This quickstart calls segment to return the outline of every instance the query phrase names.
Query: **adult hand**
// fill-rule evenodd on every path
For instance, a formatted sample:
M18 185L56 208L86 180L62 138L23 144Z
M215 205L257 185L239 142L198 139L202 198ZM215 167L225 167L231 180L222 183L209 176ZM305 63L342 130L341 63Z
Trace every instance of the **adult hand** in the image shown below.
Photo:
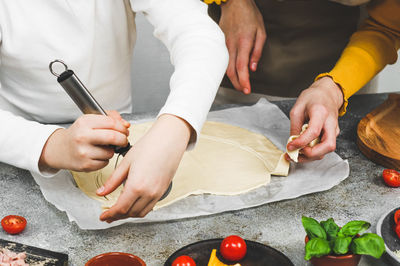
M290 113L291 126L290 135L299 135L301 131L302 125L308 122L308 129L296 139L288 143L287 147L289 151L297 149L302 149L299 158L299 162L304 162L322 159L324 155L336 149L336 139L340 131L338 123L338 111L343 103L343 95L339 86L329 77L325 77L316 81L307 89L302 92L298 98ZM309 142L320 136L321 142L312 148L307 146ZM289 159L287 154L285 158Z
M109 222L130 217L143 217L152 210L155 205L167 189L177 169L189 141L192 129L190 125L182 119L172 115L166 114L159 117L152 127L133 147L126 155L123 159L120 164L103 186L96 192L100 196L105 196L113 191L126 180L123 190L118 199L115 205L101 215L100 220Z
M249 78L249 67L252 71L256 71L258 62L262 54L262 50L266 39L266 33L262 16L254 1L255 0L230 0L221 5L221 16L219 24L225 34L227 47L229 52L229 64L226 72L234 87L238 90L246 94L250 94L251 90L251 86Z
M128 142L127 137L129 133L128 129L130 125L127 121L123 120L119 113L115 111L109 111L108 116L91 114L82 116L75 121L68 129L60 129L55 131L48 139L42 151L41 157L39 161L39 167L41 170L48 169L67 169L77 171L92 171L100 169L104 167L108 164L108 160L114 156L114 149L109 145L122 146L126 146Z

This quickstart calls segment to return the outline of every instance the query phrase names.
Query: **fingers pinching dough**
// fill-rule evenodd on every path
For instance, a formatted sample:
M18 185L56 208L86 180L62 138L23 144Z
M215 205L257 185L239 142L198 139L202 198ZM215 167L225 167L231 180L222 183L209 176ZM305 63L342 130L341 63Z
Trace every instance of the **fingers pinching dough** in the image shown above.
M290 151L286 149L286 152L293 161L297 163L300 149L295 149L297 150ZM307 130L308 126L308 124L304 124L300 133L300 135L296 135L290 136L287 142L288 145L291 141L292 141L297 138ZM320 142L320 138L318 136L317 138L311 141L308 145L309 147L313 147Z

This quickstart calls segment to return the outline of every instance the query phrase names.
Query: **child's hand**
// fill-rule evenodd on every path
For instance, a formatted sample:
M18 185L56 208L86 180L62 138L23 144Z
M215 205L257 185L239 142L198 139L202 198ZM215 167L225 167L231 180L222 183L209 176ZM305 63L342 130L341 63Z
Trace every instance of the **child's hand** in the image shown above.
M100 216L100 220L109 222L130 217L143 217L152 210L155 205L167 189L174 175L187 146L192 130L191 126L187 122L175 116L166 114L159 117L150 130L134 145L108 180L103 187L98 190L97 194L101 196L107 195L117 188L125 179L126 181L123 190L116 204L106 211Z
M49 169L67 169L77 171L92 171L100 169L104 167L108 164L108 160L114 156L114 149L109 145L126 146L128 142L127 137L129 133L129 123L121 118L118 112L114 111L109 111L108 116L100 115L84 115L79 118L67 129L59 129L52 134L47 141L43 149L39 164L40 170Z

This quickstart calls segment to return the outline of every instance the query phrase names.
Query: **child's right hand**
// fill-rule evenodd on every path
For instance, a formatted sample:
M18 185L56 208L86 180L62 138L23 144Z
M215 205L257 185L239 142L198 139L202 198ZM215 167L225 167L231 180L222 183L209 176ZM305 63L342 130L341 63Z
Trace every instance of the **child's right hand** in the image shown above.
M101 115L84 115L77 119L69 128L56 130L48 139L43 149L39 162L39 167L41 170L66 169L77 171L83 171L87 172L97 170L106 166L114 154L114 149L109 145L122 146L126 146L128 143L127 137L129 133L128 129L130 125L128 122L122 119L117 111L110 111L107 116Z

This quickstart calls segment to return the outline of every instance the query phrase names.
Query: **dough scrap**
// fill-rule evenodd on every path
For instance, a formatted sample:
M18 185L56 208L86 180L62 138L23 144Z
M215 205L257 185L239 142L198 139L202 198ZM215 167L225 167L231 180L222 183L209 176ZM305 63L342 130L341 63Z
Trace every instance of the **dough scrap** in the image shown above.
M156 204L155 210L169 205L190 195L196 195L206 193L218 195L235 195L247 192L256 188L267 185L270 181L270 174L288 176L289 164L284 157L284 152L280 151L277 147L264 136L239 127L217 122L206 121L195 149L185 153L174 177L172 189L167 197ZM103 209L107 209L115 204L122 189L122 184L117 190L110 194L106 198L97 196L95 192L97 188L104 184L113 171L118 157L114 156L108 165L101 170L88 173L71 172L79 188L88 196L101 202ZM128 139L132 145L137 142L152 126L152 122L133 125Z
M286 148L286 152L293 161L297 163L300 149L292 150L294 151L288 151ZM290 136L287 142L287 144L288 144L295 139L305 132L308 127L308 124L304 124L300 133L300 135L294 135ZM318 137L312 141L308 144L309 147L313 147L320 142L320 138Z

